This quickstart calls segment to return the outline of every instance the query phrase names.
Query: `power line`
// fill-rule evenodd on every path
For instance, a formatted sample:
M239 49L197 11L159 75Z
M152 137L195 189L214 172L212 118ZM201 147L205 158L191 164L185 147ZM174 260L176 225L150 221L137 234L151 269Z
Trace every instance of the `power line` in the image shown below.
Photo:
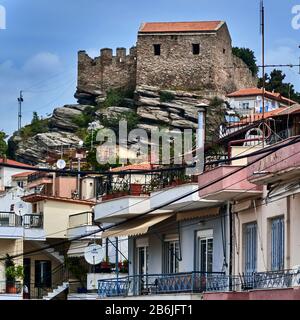
M179 201L212 185L218 182L228 178L236 173L241 171L259 161L263 159L274 152L273 148L268 154L254 160L254 161L250 162L244 166L237 169L229 173L221 178L217 179L202 186L193 191L187 193L183 195L177 197L173 199L155 207L143 213L130 218L125 221L120 222L110 226L103 228L99 226L102 232L106 231L111 229L128 223L128 222L138 220L143 217L153 212L163 208L175 202ZM31 251L24 254L24 253L16 255L12 258L18 258L18 257L45 250L60 245L84 238L95 234L99 232L98 229L96 232L94 231L87 234L76 237L70 240L66 240L56 244L47 246L43 248L36 250ZM288 143L284 145L279 148L280 149L289 145L291 145L299 141L300 137L296 137ZM4 259L0 259L0 261L2 260Z

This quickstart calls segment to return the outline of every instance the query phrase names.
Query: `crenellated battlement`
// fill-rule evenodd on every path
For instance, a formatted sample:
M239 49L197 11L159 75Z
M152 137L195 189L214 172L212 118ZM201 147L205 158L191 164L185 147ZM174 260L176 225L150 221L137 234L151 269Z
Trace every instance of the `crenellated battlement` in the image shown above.
M92 58L83 50L78 52L78 88L77 92L86 92L93 93L93 91L100 91L105 92L110 89L119 88L133 89L136 85L136 78L137 52L136 47L129 48L129 52L128 54L126 48L116 48L115 55L112 48L104 48L100 50L100 54L98 57Z

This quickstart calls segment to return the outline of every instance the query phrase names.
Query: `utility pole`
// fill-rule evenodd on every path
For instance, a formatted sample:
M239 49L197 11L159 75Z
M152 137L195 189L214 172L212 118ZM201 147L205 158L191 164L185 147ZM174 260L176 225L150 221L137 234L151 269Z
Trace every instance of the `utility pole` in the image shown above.
M260 11L261 17L261 26L262 46L262 78L263 82L262 95L262 115L263 131L263 135L262 146L264 149L265 143L265 79L266 81L265 76L265 15L264 2L265 1L261 0L261 13Z
M18 99L19 108L18 109L18 130L19 132L22 126L22 102L24 101L23 96L23 91L20 91L20 95Z

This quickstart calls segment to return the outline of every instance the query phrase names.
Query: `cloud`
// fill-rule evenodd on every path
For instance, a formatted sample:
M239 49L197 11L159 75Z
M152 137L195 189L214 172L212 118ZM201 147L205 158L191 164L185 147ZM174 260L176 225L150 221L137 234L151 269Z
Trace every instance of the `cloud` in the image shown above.
M47 52L41 52L30 58L24 65L22 69L26 74L47 73L59 72L62 68L62 64L59 57L55 54Z

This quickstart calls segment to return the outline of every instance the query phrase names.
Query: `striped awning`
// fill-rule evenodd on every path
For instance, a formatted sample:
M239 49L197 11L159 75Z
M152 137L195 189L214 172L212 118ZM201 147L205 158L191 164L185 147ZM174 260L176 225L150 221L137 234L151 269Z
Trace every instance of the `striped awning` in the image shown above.
M191 211L181 212L177 214L177 221L190 220L197 218L204 218L208 217L215 216L219 215L220 208L219 207L215 207L213 208L209 208L193 211Z
M72 241L68 251L67 254L70 257L83 257L84 255L85 248L89 245L89 241Z
M151 217L147 217L147 218L130 221L127 223L125 223L118 227L116 227L102 233L102 238L117 237L126 236L130 237L131 236L135 236L145 234L148 232L149 228L171 217L174 214L170 214L166 215L163 215Z

